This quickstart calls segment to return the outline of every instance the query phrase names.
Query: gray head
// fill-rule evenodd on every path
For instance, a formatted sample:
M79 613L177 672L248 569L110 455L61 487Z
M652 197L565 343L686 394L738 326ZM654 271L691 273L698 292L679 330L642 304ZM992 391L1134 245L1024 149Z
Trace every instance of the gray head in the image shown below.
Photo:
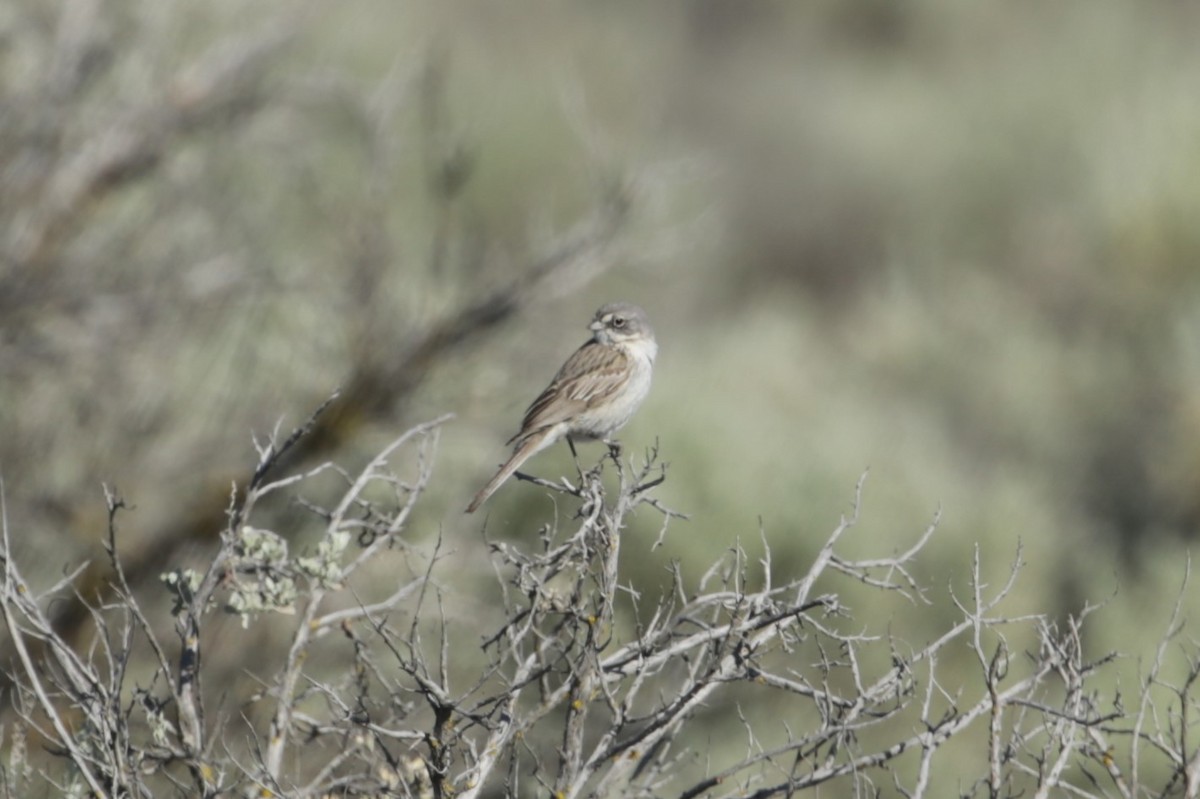
M589 327L594 333L595 339L601 343L612 344L643 339L654 340L654 333L644 309L630 303L618 302L604 305L597 310Z

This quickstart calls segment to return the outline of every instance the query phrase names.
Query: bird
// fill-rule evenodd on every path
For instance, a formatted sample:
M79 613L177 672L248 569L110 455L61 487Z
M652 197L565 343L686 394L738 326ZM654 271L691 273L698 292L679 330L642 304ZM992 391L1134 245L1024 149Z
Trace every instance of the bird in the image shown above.
M569 357L546 388L526 410L519 432L505 443L513 446L512 454L495 475L477 494L465 510L472 514L529 458L565 437L574 453L574 441L599 439L613 447L612 435L628 422L649 393L657 350L657 342L646 312L635 304L617 302L604 305L597 310L589 326L593 336Z

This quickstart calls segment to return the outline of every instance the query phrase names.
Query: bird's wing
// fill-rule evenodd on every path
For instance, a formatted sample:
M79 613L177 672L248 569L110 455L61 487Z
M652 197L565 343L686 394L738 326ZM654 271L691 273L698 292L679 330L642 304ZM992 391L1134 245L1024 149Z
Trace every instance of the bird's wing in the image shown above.
M629 356L620 348L589 341L568 358L551 383L527 409L520 432L511 439L511 443L548 427L570 419L583 411L601 404L620 391L626 382L630 369Z

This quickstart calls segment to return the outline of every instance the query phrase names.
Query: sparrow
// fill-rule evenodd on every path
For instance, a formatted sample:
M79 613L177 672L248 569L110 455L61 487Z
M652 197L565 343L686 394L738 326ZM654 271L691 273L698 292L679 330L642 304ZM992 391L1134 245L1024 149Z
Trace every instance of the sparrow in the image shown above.
M655 336L644 309L628 303L611 303L598 308L589 327L593 336L569 357L546 388L527 409L519 431L506 443L514 446L512 454L495 475L476 495L465 511L472 514L529 458L565 437L574 452L574 441L599 439L613 447L612 435L629 421L649 392L657 349Z

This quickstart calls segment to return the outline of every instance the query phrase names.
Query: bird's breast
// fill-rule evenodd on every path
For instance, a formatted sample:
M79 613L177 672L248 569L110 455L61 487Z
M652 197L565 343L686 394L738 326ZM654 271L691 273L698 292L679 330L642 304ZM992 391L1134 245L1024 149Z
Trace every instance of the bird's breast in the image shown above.
M648 395L651 383L654 351L634 345L624 347L629 359L629 373L623 387L614 393L605 401L589 408L578 416L572 425L571 434L578 438L594 438L607 439L627 423Z

